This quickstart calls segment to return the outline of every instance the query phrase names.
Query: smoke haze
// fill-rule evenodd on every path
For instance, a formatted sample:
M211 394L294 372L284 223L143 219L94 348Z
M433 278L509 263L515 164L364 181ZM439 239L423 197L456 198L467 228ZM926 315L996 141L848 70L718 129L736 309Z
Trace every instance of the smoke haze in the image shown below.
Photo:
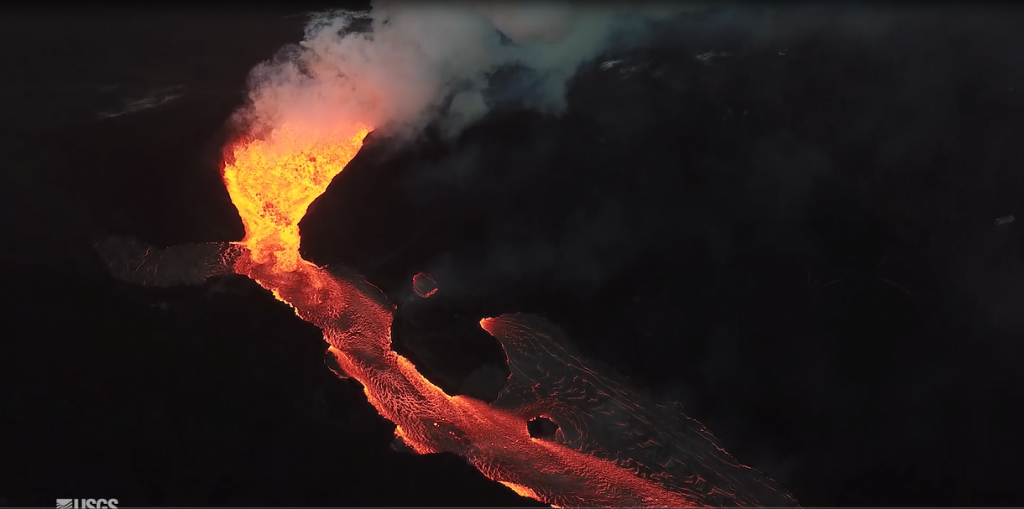
M362 14L339 11L318 15L308 24L304 40L254 69L250 77L250 105L241 115L254 132L288 123L319 130L360 123L370 125L386 135L409 140L431 123L437 121L444 135L452 138L496 106L493 98L557 115L566 108L566 87L580 65L600 55L612 41L639 37L646 23L700 7L647 5L643 9L611 6L576 6L564 3L515 5L511 4L415 3L376 1L372 5L369 30L354 30L353 18ZM496 70L513 67L518 71L497 88L490 78Z

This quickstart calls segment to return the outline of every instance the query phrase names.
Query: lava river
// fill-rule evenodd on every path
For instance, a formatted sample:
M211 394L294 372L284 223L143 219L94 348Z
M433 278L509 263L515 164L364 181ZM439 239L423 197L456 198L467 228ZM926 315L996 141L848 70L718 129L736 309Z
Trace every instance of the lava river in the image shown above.
M555 506L796 506L795 501L766 476L735 461L699 423L683 416L679 407L660 405L572 351L556 327L530 315L507 315L482 320L480 325L504 345L512 375L497 400L492 405L464 396L449 396L422 376L414 365L391 349L391 329L394 307L380 291L359 278L338 275L300 258L298 224L309 206L357 153L370 129L360 125L330 133L305 131L285 126L263 139L238 144L223 169L224 182L245 226L246 236L241 242L156 249L133 240L110 238L96 244L116 276L131 282L161 286L200 283L209 276L232 272L252 278L306 321L320 328L343 373L361 383L368 400L382 416L396 424L396 436L417 453L449 452L459 454L489 478L502 483L521 494ZM553 438L531 438L526 421L539 416L550 418L560 429Z

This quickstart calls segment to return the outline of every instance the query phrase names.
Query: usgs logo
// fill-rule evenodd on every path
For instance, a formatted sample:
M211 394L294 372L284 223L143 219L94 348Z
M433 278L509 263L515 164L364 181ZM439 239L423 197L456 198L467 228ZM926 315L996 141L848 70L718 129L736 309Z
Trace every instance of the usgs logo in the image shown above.
M118 499L56 499L56 509L117 509Z

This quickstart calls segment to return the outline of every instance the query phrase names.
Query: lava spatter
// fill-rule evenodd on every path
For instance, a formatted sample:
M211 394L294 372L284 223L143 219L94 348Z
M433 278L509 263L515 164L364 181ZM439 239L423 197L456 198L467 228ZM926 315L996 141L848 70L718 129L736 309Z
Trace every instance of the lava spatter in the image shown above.
M450 396L424 378L410 361L391 350L391 329L394 307L378 289L355 277L338 275L300 258L298 224L308 207L358 152L370 128L356 124L330 132L307 131L291 126L282 127L265 139L238 144L223 172L225 184L247 231L241 242L196 248L180 247L157 250L134 242L118 241L97 244L114 275L127 281L157 285L190 284L228 270L250 277L296 311L297 316L322 329L339 371L361 383L369 403L396 426L396 436L406 448L419 453L449 452L461 455L485 475L521 494L555 506L795 506L795 502L764 476L736 462L716 445L700 424L658 407L622 382L602 375L563 344L556 329L530 315L509 315L481 321L481 325L504 345L513 375L494 405L463 396ZM559 427L553 437L532 438L527 422L543 414ZM429 297L437 286L421 285L415 289Z

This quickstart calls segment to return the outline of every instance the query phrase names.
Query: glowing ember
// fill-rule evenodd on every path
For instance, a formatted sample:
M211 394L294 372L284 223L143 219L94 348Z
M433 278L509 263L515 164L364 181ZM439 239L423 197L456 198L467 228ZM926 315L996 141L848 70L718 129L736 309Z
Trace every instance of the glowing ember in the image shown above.
M426 299L437 293L438 289L435 281L428 273L420 272L413 277L413 288L416 294L420 297Z
M395 423L398 442L417 453L449 452L461 455L485 475L522 495L559 507L586 506L796 506L795 502L763 475L739 463L720 448L700 424L629 389L627 384L605 376L564 343L557 328L531 315L509 315L481 320L481 326L503 344L512 376L493 405L463 396L449 396L422 376L411 362L391 349L391 329L394 307L381 292L364 281L337 276L300 258L298 224L308 207L357 153L369 129L362 127L330 133L311 133L285 127L265 139L235 147L234 161L224 167L224 181L246 228L245 240L227 245L180 246L161 250L123 239L112 239L96 244L114 274L125 281L160 286L194 283L229 270L251 278L294 309L300 318L322 329L338 372L360 381L368 400L383 417ZM437 291L431 276L421 273L413 281L417 293L425 299ZM553 437L531 437L529 420L548 419Z

